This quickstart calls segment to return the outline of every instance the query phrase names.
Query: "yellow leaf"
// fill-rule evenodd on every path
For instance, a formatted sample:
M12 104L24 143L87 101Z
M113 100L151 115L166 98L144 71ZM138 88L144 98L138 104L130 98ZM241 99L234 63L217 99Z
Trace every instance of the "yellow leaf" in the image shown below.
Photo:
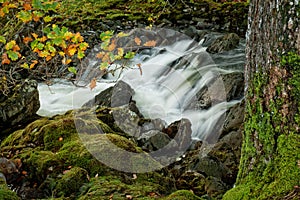
M69 56L73 56L76 52L77 51L76 48L68 48L68 50L67 51Z
M144 46L148 47L152 47L156 46L156 41L155 40L151 40L146 42L145 41Z
M96 84L96 80L94 77L91 81L89 86L92 91L96 86L97 82Z
M41 42L45 42L47 40L47 36L44 36L38 40Z
M140 38L137 37L136 36L134 40L137 45L140 45L141 43L141 42Z
M70 59L63 58L62 63L65 65L69 64L72 60Z
M38 35L35 33L30 34L36 39L38 38Z
M65 56L65 53L61 51L59 53L60 56Z

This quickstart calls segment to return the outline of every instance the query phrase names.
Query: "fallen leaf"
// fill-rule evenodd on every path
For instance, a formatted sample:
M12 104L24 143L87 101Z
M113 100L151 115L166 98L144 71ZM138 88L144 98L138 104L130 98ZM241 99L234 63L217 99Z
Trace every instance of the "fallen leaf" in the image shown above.
M135 174L133 174L133 178L131 179L137 179L137 175Z
M96 86L96 80L94 77L91 81L89 86L92 91Z
M141 42L140 38L137 37L136 36L134 40L137 45L140 45L141 43Z
M131 195L126 195L126 198L130 200L134 199L133 198L133 196Z
M144 46L148 47L152 47L156 46L156 41L155 40L151 40L146 42L145 41Z
M111 52L112 51L116 48L115 40L114 38L111 42L111 44L109 45L107 50Z
M63 141L63 137L59 137L58 141L59 139L59 141Z
M141 63L138 63L137 65L140 71L140 72L141 77L143 73L142 72Z

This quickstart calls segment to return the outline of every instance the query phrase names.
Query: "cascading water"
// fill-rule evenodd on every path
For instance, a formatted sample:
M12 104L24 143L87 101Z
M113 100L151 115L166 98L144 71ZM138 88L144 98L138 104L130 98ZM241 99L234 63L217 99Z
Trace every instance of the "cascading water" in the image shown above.
M127 83L134 89L135 93L132 100L135 100L140 111L144 116L152 119L159 118L165 120L168 124L186 117L192 122L192 139L218 138L219 131L225 119L225 113L228 108L240 101L238 100L227 101L226 87L221 76L237 71L241 71L244 63L244 45L241 43L237 49L221 54L212 55L207 53L205 47L191 39L184 38L172 44L163 45L150 49L145 49L139 52L132 61L131 65L141 64L142 72L138 68L125 71L122 72L120 79ZM91 99L99 92L113 85L112 81L119 75L109 75L99 81L95 89L76 87L69 83L63 82L58 82L49 87L40 83L39 88L41 99L41 108L38 113L41 115L51 115L64 112L74 108L78 108ZM86 68L86 72L82 74L80 82L89 81L91 78L91 71L98 68L99 64L95 57L95 53L99 52L99 47L95 47L93 55L87 57L88 61ZM207 87L207 93L211 101L211 105L208 108L202 109L197 95ZM212 133L216 135L211 136Z

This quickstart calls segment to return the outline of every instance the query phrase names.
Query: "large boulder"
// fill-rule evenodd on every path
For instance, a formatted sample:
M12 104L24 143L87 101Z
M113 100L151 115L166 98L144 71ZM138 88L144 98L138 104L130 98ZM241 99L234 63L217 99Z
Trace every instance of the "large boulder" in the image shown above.
M39 94L37 88L37 82L33 80L24 80L13 88L13 92L11 95L1 99L0 106L0 130L8 130L1 133L4 134L9 132L9 128L11 130L17 129L19 126L23 125L36 118L36 113L40 106L39 99Z

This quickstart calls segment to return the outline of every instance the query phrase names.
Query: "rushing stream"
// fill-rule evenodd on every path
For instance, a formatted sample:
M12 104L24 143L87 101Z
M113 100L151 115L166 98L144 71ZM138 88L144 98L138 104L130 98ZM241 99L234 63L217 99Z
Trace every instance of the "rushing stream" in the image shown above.
M244 44L240 43L239 47L234 50L223 53L212 55L206 52L206 48L202 46L204 40L198 43L190 39L184 39L171 43L166 46L162 45L151 49L145 49L135 56L132 62L132 67L140 63L142 71L137 67L122 72L120 79L129 84L135 91L133 98L135 100L140 111L144 116L152 119L159 118L164 120L169 124L182 118L188 118L192 123L192 135L194 139L202 139L208 134L219 128L223 123L225 119L225 113L228 108L236 104L239 100L226 101L226 93L224 84L221 77L222 75L242 70L244 62ZM43 83L39 84L41 107L37 114L44 116L51 116L55 114L59 114L71 109L78 108L91 99L97 94L107 88L114 85L113 81L117 76L110 75L98 81L96 88L92 90L88 87L76 87L70 83L62 80L56 80L54 84L49 87ZM198 106L199 102L197 95L205 86L208 90L209 97L211 100L211 107L204 109ZM82 77L86 78L91 76L89 69L96 69L99 65L94 55L90 55L85 59L89 59L89 63L88 68Z

